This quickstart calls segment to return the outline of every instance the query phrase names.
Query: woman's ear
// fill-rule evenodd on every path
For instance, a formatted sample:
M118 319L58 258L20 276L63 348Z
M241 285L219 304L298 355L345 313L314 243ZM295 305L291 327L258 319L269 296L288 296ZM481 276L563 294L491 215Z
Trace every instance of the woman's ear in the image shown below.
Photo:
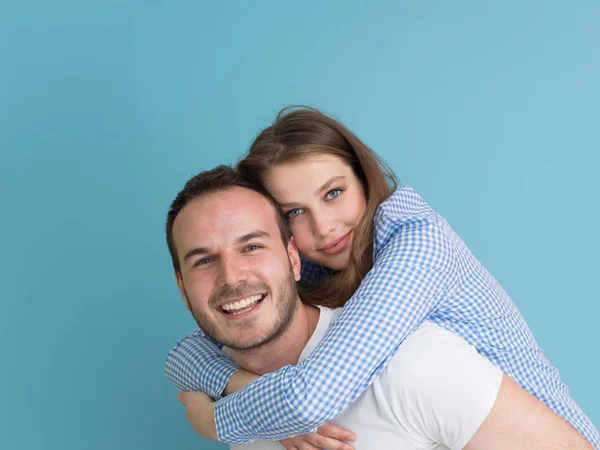
M301 277L301 265L300 256L293 237L290 237L287 248L288 254L290 260L294 275L295 281L299 281Z

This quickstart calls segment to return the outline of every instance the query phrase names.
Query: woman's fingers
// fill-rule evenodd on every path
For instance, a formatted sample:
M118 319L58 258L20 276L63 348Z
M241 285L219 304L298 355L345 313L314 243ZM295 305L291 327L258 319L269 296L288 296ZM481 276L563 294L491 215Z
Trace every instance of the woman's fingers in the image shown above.
M323 446L312 445L315 441L313 437L318 435L316 434L306 434L304 435L300 435L280 441L286 450L320 450L324 449L337 450L339 449L346 450L344 447L334 446L341 441L332 440L332 446L327 446L322 442Z
M350 431L335 425L327 423L317 429L317 433L300 435L280 441L286 450L319 450L323 449L334 450L354 450L354 447L346 442L347 440L351 441L356 440L356 436Z
M302 441L304 442L300 442L297 446L298 450L321 450L321 447L317 447L313 445L310 442L306 441Z
M354 447L349 444L344 440L326 436L318 432L310 435L303 435L307 438L306 440L315 447L319 449L338 450L354 450ZM299 450L304 450L301 446Z
M355 434L349 430L343 428L331 423L326 423L317 429L317 433L326 436L341 440L350 441L355 441L357 438Z
M301 435L290 438L284 439L279 441L281 445L286 449L284 450L299 450L296 444L301 442L301 441L300 437L305 435Z

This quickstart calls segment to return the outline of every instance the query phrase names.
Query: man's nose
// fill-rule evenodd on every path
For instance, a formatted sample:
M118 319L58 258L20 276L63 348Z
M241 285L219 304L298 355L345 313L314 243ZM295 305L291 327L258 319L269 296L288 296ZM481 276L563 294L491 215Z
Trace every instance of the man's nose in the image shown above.
M247 269L244 263L234 256L230 255L223 255L220 260L219 265L218 283L220 287L227 286L235 286L246 281L247 279Z

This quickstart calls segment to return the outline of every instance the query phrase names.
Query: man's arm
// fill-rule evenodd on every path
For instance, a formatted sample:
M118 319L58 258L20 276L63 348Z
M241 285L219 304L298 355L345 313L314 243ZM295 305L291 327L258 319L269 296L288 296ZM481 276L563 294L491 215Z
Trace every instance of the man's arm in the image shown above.
M464 450L503 450L507 449L520 450L552 449L557 450L565 449L574 450L593 450L592 446L569 424L506 375L504 374L498 395L492 409L480 427L464 448Z

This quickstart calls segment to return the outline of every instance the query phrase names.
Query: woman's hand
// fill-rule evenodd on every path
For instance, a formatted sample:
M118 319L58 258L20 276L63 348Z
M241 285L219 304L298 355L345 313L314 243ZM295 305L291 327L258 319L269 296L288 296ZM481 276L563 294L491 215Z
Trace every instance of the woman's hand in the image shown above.
M326 423L317 429L317 433L300 435L280 441L286 450L318 450L322 449L337 450L354 450L354 447L344 441L353 441L357 439L353 433L334 424ZM218 439L214 417L214 400L206 394L200 391L186 391L178 394L177 398L186 407L186 418L195 432L206 439L218 442Z
M199 391L186 391L178 394L177 399L186 406L186 418L196 433L209 440L218 441L216 426L214 416L214 400L209 396L203 392Z
M317 433L300 435L279 441L287 450L318 450L322 449L335 450L354 450L353 446L344 441L355 441L356 437L352 432L330 423L326 423L317 429Z

